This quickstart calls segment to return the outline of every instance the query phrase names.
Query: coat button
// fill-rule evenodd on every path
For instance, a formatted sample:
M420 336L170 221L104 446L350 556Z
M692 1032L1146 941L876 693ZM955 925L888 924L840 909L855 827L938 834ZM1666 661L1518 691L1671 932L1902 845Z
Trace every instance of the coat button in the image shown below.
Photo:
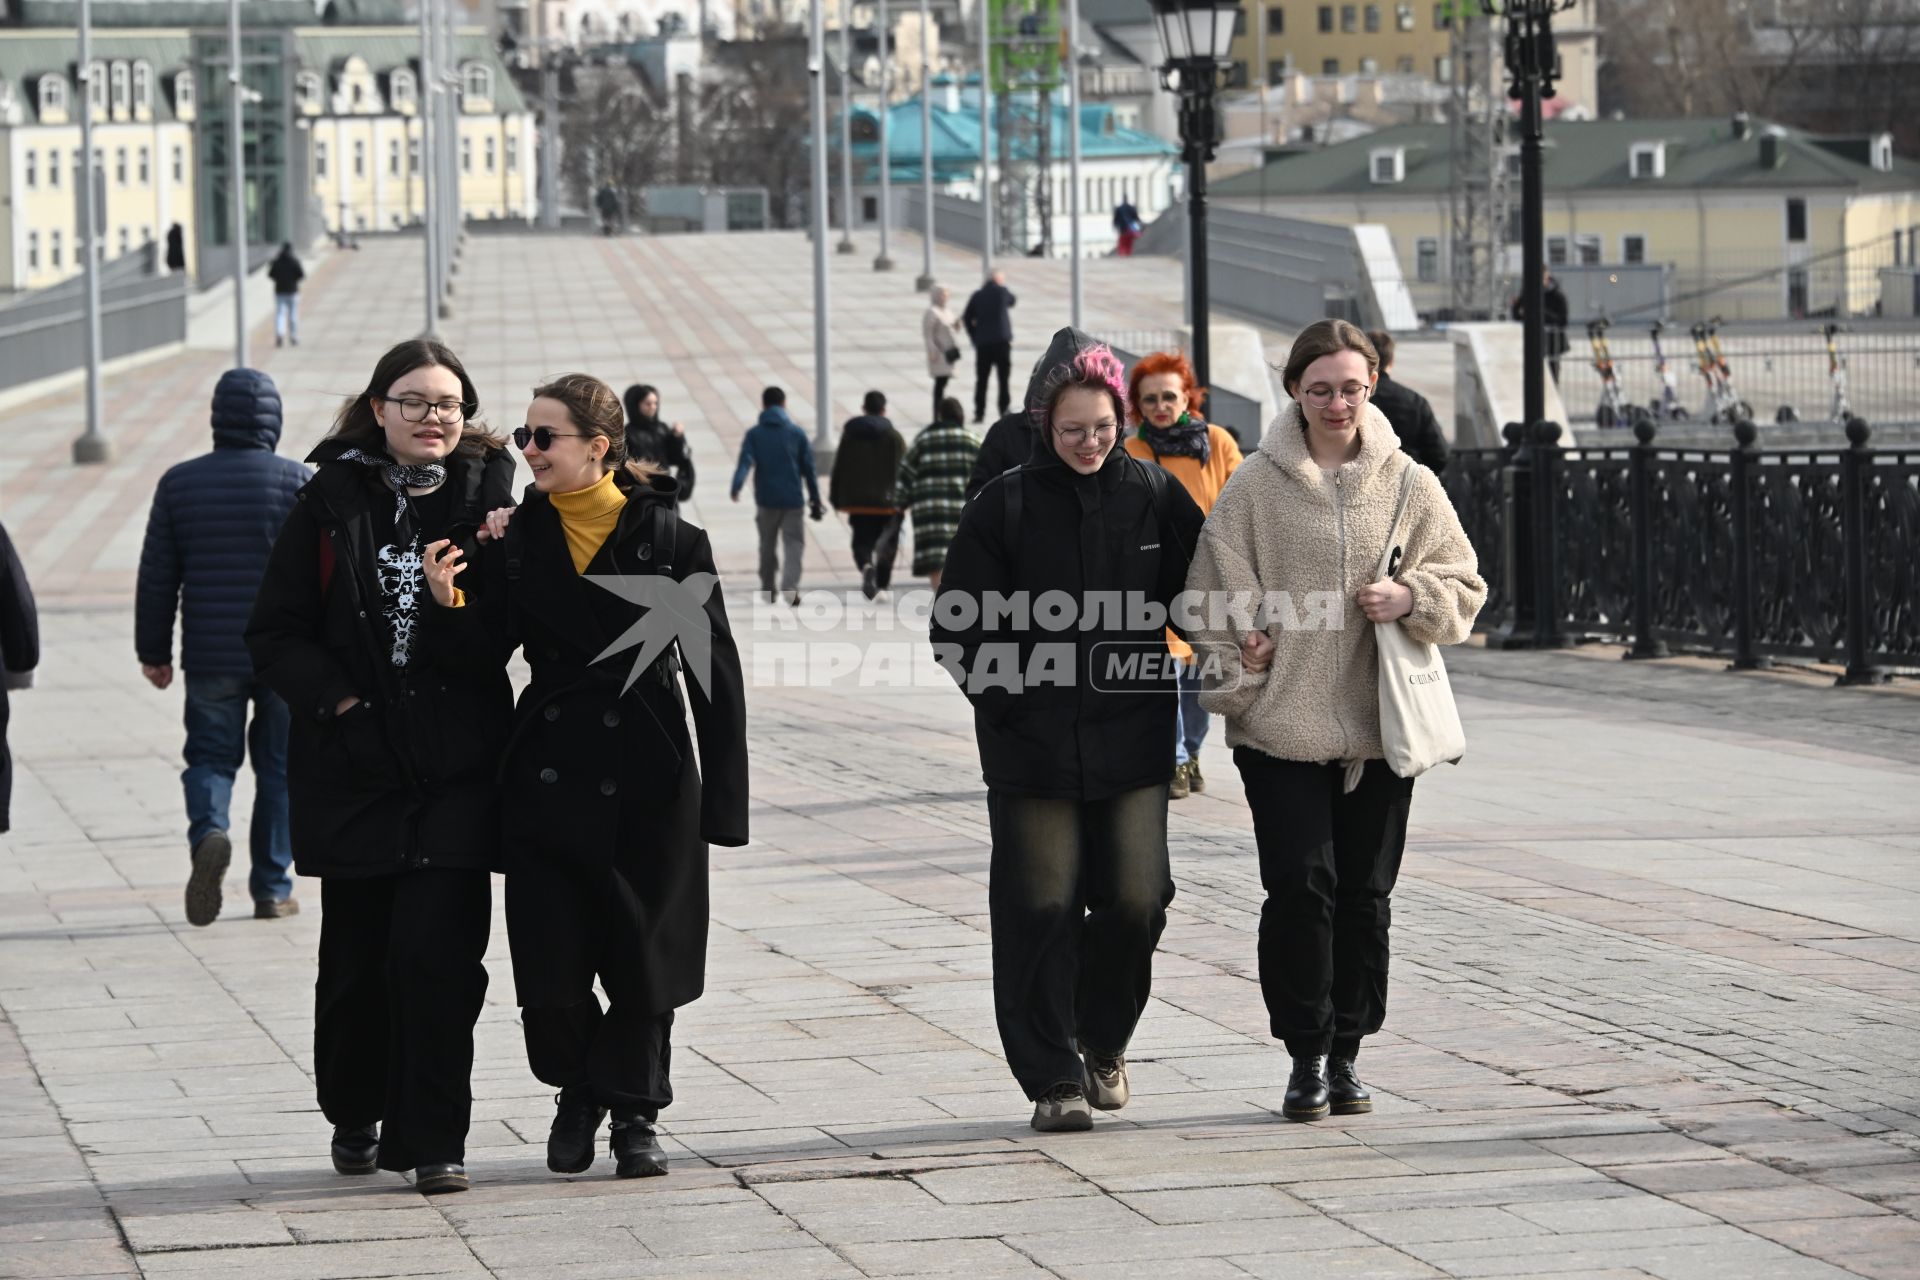
M544 783L551 784L556 783L559 775L555 769L548 767L541 770L539 776L540 780Z
M599 785L600 793L604 796L611 796L615 794L617 790L617 785L615 781L611 779L605 779Z
M607 727L611 728L616 727L621 723L621 718L618 712L613 710L608 710L603 715L603 724Z
M560 714L560 710L557 705L549 704L543 710L544 719L550 722L557 720Z

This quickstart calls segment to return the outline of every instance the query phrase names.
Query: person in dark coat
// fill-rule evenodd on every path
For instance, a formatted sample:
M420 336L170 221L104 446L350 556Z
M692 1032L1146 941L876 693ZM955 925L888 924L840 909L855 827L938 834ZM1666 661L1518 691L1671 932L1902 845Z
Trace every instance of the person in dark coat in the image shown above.
M1551 274L1549 269L1543 269L1544 285L1542 313L1544 318L1544 348L1552 377L1559 382L1561 360L1569 348L1568 329L1570 314L1569 302L1559 283ZM1525 293L1514 298L1511 308L1511 319L1524 322L1526 317Z
M484 583L475 606L454 595L467 565L458 550L431 566L435 624L456 630L458 652L498 673L517 647L532 666L501 771L507 855L507 918L529 1064L537 1078L561 1090L548 1144L549 1168L576 1174L591 1166L599 1123L612 1112L611 1149L621 1178L662 1174L668 1166L652 1126L673 1097L669 1067L673 1011L703 994L708 920L708 846L746 843L748 790L744 685L706 533L674 514L671 480L625 458L619 402L606 385L584 374L566 374L539 388L515 437L535 476L518 512L496 512L493 527L505 535L476 561ZM683 669L700 751L697 767L678 675ZM593 991L596 977L609 998L604 1011Z
M657 389L645 384L635 384L626 389L623 398L627 455L631 460L660 467L678 480L675 502L685 502L691 500L696 476L690 448L681 422L666 423L659 417L660 399Z
M1173 894L1165 827L1176 709L1165 634L1201 527L1202 513L1180 483L1116 446L1126 407L1123 368L1106 346L1078 349L1068 330L1056 339L1037 419L1040 440L1029 462L992 480L964 509L932 612L934 653L972 702L992 835L989 894L996 1016L1009 1067L1035 1107L1032 1126L1043 1131L1089 1129L1092 1108L1119 1109L1129 1098L1124 1053L1149 995L1152 959ZM1062 619L1042 602L1066 597L1080 616ZM994 596L1028 608L988 608Z
M421 1193L464 1190L474 1026L484 999L492 872L501 866L496 769L510 726L511 692L505 672L464 670L423 625L429 601L423 573L424 546L447 537L471 549L488 512L511 503L512 457L476 420L478 393L455 355L436 341L400 342L380 359L365 391L347 403L309 461L319 464L274 546L245 635L257 675L290 706L288 777L295 872L320 877L323 908L315 1012L315 1071L320 1107L334 1127L332 1158L339 1173L413 1169Z
M6 530L0 525L0 673L5 677L0 680L0 835L10 830L10 805L13 782L13 764L7 737L10 714L10 691L31 686L31 673L39 663L40 645L35 601L22 563Z
M1035 411L1041 407L1048 390L1049 363L1095 344L1091 337L1069 326L1056 331L1047 350L1033 368L1021 405L1011 413L1006 412L990 427L982 441L967 484L966 495L970 500L992 479L1011 468L1025 464L1034 454L1040 440L1035 425Z
M269 265L267 273L274 286L276 346L281 346L290 341L295 346L299 346L298 325L298 309L300 285L305 276L304 268L295 254L291 243L283 243L282 248Z
M250 750L256 787L249 832L250 890L256 920L295 914L286 772L289 713L286 703L256 676L243 636L276 537L296 505L298 490L313 476L307 467L274 453L282 432L282 401L268 375L245 368L229 370L218 380L212 399L213 451L168 469L155 489L138 570L135 647L144 677L157 689L166 690L174 679L173 632L176 613L181 618L181 661L185 685L184 787L191 869L185 892L185 915L193 926L209 926L219 915L231 849L229 808L236 773Z
M175 222L170 225L166 234L166 265L169 271L176 273L186 270L187 262L184 240L184 232L180 223Z
M1430 403L1424 396L1390 377L1396 345L1391 335L1382 329L1367 333L1379 357L1379 378L1370 397L1371 403L1381 411L1393 428L1402 450L1437 474L1444 472L1449 456L1449 444Z
M896 488L899 466L906 452L906 441L886 417L887 398L878 390L865 393L862 414L845 422L829 479L829 500L834 509L847 514L852 536L851 550L856 564L862 569L863 584L871 584L870 599L889 591L899 539L890 539L883 558L876 560L875 552L889 526L900 518L900 504Z
M997 370L999 382L998 412L1005 416L1010 406L1009 379L1012 338L1010 311L1016 303L1015 295L1006 287L1004 272L995 271L984 285L971 296L962 314L962 323L976 352L976 379L973 421L977 424L984 420L989 377Z

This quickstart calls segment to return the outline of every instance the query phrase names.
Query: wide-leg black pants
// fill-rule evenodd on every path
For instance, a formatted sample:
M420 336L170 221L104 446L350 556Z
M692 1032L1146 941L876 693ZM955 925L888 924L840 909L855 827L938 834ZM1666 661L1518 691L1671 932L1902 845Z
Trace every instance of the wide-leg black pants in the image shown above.
M379 1167L404 1171L431 1163L464 1162L472 1099L473 1032L489 980L483 963L491 922L491 882L486 871L421 869L368 878L322 877L322 916L315 1012L315 1065L319 1106L335 1126L381 1125Z
M597 1103L618 1114L635 1114L651 1123L673 1099L670 1078L672 1010L653 1010L635 1001L633 956L642 919L636 897L615 870L550 865L509 872L506 883L506 912L529 1065L536 1078L556 1088L590 1087ZM604 1011L593 989L596 976L609 999Z
M990 788L988 800L992 841L989 893L996 1016L1009 1068L1030 1099L1037 1099L1057 1084L1082 1081L1081 1053L1123 1054L1149 999L1153 956L1174 894L1167 844L1167 788L1159 783L1098 801L1014 796Z
M1381 759L1368 761L1355 791L1343 792L1344 766L1281 760L1244 746L1235 749L1253 820L1265 898L1258 941L1258 970L1273 1033L1294 1056L1356 1056L1362 1038L1379 1030L1385 1017L1389 963L1390 898L1403 855L1414 780L1396 777Z

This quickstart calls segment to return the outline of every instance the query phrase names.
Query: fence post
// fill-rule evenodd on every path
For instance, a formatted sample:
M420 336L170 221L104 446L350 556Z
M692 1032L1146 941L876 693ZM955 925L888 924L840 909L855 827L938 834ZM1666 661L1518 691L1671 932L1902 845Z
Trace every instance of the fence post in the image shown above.
M1534 582L1534 648L1554 648L1566 645L1558 604L1561 564L1556 525L1558 498L1556 473L1560 459L1559 439L1564 432L1558 423L1542 422L1533 425L1534 449L1532 523Z
M1867 423L1856 416L1848 420L1845 431L1850 445L1842 456L1842 490L1843 556L1845 576L1845 670L1835 683L1842 685L1879 683L1883 675L1867 661L1869 651L1866 553L1867 528L1866 499L1868 471L1873 461L1867 445L1871 433Z
M1532 457L1525 424L1507 423L1502 431L1509 452L1502 473L1503 500L1505 508L1503 557L1508 594L1505 616L1489 636L1488 645L1496 649L1528 648L1534 625L1532 616L1534 587L1532 559Z
M1755 475L1757 429L1750 419L1738 419L1733 426L1736 444L1729 456L1729 473L1733 563L1732 606L1734 657L1731 670L1758 670L1770 665L1755 652L1753 630L1756 591L1753 576L1753 542L1754 538L1753 495Z
M1661 658L1668 655L1667 645L1655 635L1653 596L1651 471L1657 427L1650 416L1638 415L1633 426L1636 444L1630 456L1630 517L1632 525L1633 621L1634 643L1622 656L1629 659Z

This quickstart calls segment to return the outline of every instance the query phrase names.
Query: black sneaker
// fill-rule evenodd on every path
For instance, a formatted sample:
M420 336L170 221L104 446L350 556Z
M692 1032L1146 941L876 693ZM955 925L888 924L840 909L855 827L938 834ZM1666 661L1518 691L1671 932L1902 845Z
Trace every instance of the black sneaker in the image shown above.
M1330 1111L1332 1115L1369 1114L1373 1108L1370 1093L1358 1077L1355 1058L1330 1057L1328 1061L1328 1087Z
M1092 1110L1082 1083L1059 1083L1036 1101L1034 1113L1030 1122L1032 1128L1041 1132L1077 1132L1090 1130L1092 1126Z
M555 1173L576 1174L586 1171L594 1161L598 1128L608 1112L594 1101L590 1089L584 1086L574 1086L563 1090L556 1096L557 1110L550 1132L547 1148L547 1167Z
M1286 1093L1284 1097L1282 1114L1289 1119L1299 1121L1311 1121L1326 1117L1329 1113L1329 1091L1326 1076L1326 1057L1321 1055L1306 1057L1295 1057Z
M336 1172L343 1175L360 1175L373 1173L377 1167L379 1135L375 1124L360 1127L338 1126L334 1128L331 1146L331 1159Z
M223 881L231 860L232 848L229 836L225 831L216 829L204 836L191 850L191 873L185 889L185 911L188 922L197 927L209 926L219 917L223 899Z
M660 1145L652 1123L636 1114L623 1117L617 1113L610 1125L610 1150L616 1162L617 1177L630 1178L662 1176L668 1173L668 1159Z

